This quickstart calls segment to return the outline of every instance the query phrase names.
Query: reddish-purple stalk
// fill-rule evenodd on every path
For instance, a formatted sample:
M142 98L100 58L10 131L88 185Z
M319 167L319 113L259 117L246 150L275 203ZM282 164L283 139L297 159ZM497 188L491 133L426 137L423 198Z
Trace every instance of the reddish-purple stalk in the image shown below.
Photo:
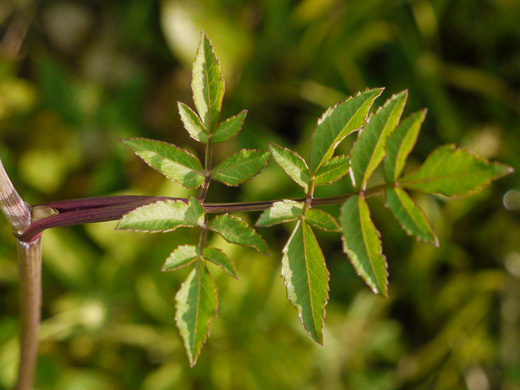
M112 221L121 219L125 214L139 207L160 201L169 200L188 202L188 198L142 196L128 195L124 196L114 196L87 198L50 202L33 207L50 207L58 213L35 221L23 233L15 235L19 240L25 242L31 242L43 231L50 228L76 225L80 224ZM231 203L202 203L206 213L226 213L241 212L264 211L280 200ZM310 202L310 207L316 207L330 205L338 205L343 203L355 193L350 193L338 196L318 198L313 198ZM364 192L364 196L371 196L382 191L387 186L383 185ZM305 202L306 198L291 199L298 202Z

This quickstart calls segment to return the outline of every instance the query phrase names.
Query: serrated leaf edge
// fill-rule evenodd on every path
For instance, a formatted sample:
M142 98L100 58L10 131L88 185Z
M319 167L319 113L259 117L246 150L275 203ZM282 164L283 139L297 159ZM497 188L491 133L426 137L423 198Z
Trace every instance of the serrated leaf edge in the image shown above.
M287 171L276 159L273 155L271 150L271 146L277 147L287 152L292 153L302 162L307 170L307 171L309 178L309 182L311 181L311 173L308 166L306 162L297 152L285 147L280 146L274 143L270 142L269 145L269 151L274 160L281 169L297 184L303 188L306 193L307 193L309 185L309 183L303 183L306 185L305 186L295 180Z
M242 152L243 151L254 151L268 153L269 153L270 156L270 152L266 150L252 149L246 149L244 148L230 156L225 160L220 163L214 168L211 170L210 174L212 179L228 186L233 187L237 187L242 184L245 183L260 174L263 169L268 165L270 158L266 160L266 161L259 171L250 177L236 184L228 184L221 181L213 177L214 170L218 168L219 166L230 158Z
M166 177L170 180L178 184L187 188L194 189L199 187L203 182L193 187L185 185L165 174L165 173L154 167L149 163L133 149L129 146L124 143L125 140L141 140L150 141L167 145L175 148L182 152L187 154L196 159L199 163L202 169L202 165L198 157L191 153L177 146L164 141L156 140L151 139L143 137L131 137L133 138L121 139L119 140L123 145L129 149L136 155L145 163L154 170ZM203 170L193 170L193 168L185 167L192 170L197 173L199 173L204 176Z

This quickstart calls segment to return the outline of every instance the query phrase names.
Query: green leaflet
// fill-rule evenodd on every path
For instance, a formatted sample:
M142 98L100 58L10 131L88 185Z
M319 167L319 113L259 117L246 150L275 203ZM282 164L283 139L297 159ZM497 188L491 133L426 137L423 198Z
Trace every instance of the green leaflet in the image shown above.
M328 284L329 278L329 273L326 267L324 257L312 230L306 222L299 220L283 251L282 266L282 273L289 298L297 310L302 324L311 337L322 345L323 339L322 331L329 288Z
M193 97L196 108L206 128L211 133L215 129L218 122L224 93L224 81L220 69L219 62L214 53L209 39L202 33L195 61L193 65L192 86Z
M123 216L115 229L122 230L131 230L147 232L164 232L171 231L181 226L188 227L200 227L204 225L204 218L205 214L204 209L198 201L194 197L190 197L188 205L182 201L165 200L139 207Z
M329 160L320 167L316 173L314 179L314 184L319 185L328 184L340 179L342 177L348 173L349 169L349 157L345 155L336 156Z
M367 204L364 198L356 195L348 199L341 208L341 215L340 219L341 225L344 252L348 255L353 265L357 272L373 291L386 297L388 288L386 259L382 252L380 236L370 217L370 212Z
M400 182L403 187L428 193L435 193L447 196L457 196L466 195L480 190L492 181L512 172L512 168L499 163L491 163L484 159L472 155L466 151L461 149L456 149L454 145L445 145L433 151L428 157L424 163L417 172L401 179Z
M216 316L218 304L218 297L217 288L208 271L203 261L199 260L178 291L175 297L176 305L176 323L184 343L191 366L194 366L200 353L201 349L209 334L209 323L212 317Z
M163 266L162 271L173 271L183 267L190 264L196 260L199 256L199 247L192 245L180 245L170 254Z
M390 136L387 141L386 151L386 155L384 163L384 171L385 181L388 183L392 183L396 181L400 175L403 169L408 156L415 144L422 124L426 115L427 110L422 110L411 115L404 120Z
M211 176L212 178L225 184L233 186L242 183L258 174L267 164L271 154L267 151L249 150L244 149L233 155L221 163L212 170Z
M280 167L298 184L304 189L305 193L307 193L310 182L310 173L306 164L302 157L300 157L297 153L286 148L283 148L271 142L270 147L271 154Z
M185 128L188 132L192 138L205 144L209 143L208 142L208 133L197 114L189 107L183 103L178 102L179 113Z
M129 139L121 140L123 144L133 151L149 165L163 174L172 180L188 188L195 188L202 184L205 178L202 166L200 162L196 157L181 149L173 145L164 142L140 138L133 138Z
M220 267L231 276L236 279L238 279L237 271L235 265L232 261L221 249L210 247L204 249L203 254L204 259L205 259Z
M365 122L369 110L375 99L382 93L383 89L372 89L358 94L335 106L328 109L318 121L317 126L312 139L311 150L311 172L315 174L319 167L332 157L334 151L338 145L346 136L362 127Z
M433 245L438 247L438 240L432 228L430 223L424 213L401 187L396 186L393 188L387 188L386 193L386 204L407 234L408 234Z
M407 98L407 90L395 95L393 95L376 113L369 118L368 122L359 134L358 138L352 149L350 164L352 181L356 189L364 189L369 178L385 156L385 151L387 139L397 126Z
M241 245L250 246L265 254L269 255L267 245L263 238L259 235L241 219L224 214L216 217L208 223L209 229L221 235L228 242Z
M311 225L320 229L327 231L340 231L339 226L336 221L334 217L324 211L317 209L313 208L309 209L305 212L305 221Z
M276 202L269 208L262 213L257 221L256 226L265 227L298 219L302 214L304 206L304 202L299 202L288 200L284 200L280 202Z
M248 111L244 110L237 115L230 118L225 121L218 126L211 136L210 144L214 144L226 141L235 136L240 131Z

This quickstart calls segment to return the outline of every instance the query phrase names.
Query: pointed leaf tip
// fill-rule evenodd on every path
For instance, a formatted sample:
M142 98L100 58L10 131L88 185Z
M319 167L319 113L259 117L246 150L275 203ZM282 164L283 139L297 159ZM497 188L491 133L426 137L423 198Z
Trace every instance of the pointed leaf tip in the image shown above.
M387 266L386 259L382 252L382 247L380 239L380 235L372 221L370 215L370 211L364 198L356 195L348 199L341 208L341 214L340 219L344 251L349 257L358 274L376 294L380 294L386 297L388 293Z
M287 148L283 148L273 143L270 143L270 148L271 154L279 166L299 185L304 189L306 194L308 191L310 180L310 173L306 163L299 154Z
M452 197L463 196L479 191L492 182L512 172L512 168L503 164L489 161L471 154L466 150L457 148L451 144L440 147L432 152L417 172L403 178L399 181L404 188L430 193L434 193Z
M210 133L215 129L219 119L224 92L224 80L220 70L220 64L214 52L210 41L202 31L201 38L193 66L192 87L194 103L202 121Z
M324 257L312 230L306 222L300 220L295 227L292 234L283 250L282 267L282 272L287 290L288 297L293 305L297 309L300 320L308 334L319 344L323 344L323 328L325 313L325 307L328 301L329 281L329 273L326 267Z
M195 365L199 355L206 340L209 335L209 324L212 318L216 316L218 305L218 293L217 288L207 269L203 261L199 260L178 291L175 297L176 305L176 311L175 320L184 343L191 367Z

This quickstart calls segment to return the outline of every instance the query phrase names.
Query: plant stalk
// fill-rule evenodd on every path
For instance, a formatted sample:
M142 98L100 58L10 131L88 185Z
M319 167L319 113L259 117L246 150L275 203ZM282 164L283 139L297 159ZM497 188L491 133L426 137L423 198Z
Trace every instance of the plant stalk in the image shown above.
M38 352L38 330L41 312L41 233L36 233L27 241L17 239L19 260L20 278L20 315L21 325L19 369L16 390L31 390L33 382ZM15 236L21 235L30 227L32 220L32 212L30 207L24 202L15 189L0 160L0 208L12 227Z

